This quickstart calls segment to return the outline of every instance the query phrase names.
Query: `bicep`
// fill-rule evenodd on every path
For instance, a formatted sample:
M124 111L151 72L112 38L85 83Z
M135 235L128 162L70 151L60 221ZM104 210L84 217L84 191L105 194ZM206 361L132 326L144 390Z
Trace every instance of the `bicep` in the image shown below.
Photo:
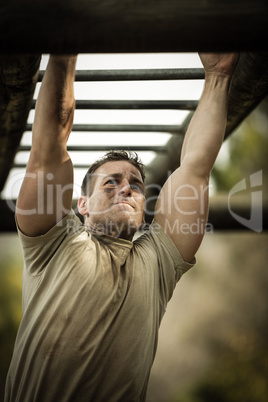
M73 169L71 160L67 153L65 157L51 159L50 163L41 165L38 160L31 154L24 179L20 191L16 206L16 215L18 224L21 231L28 236L36 236L44 234L59 221L70 211L72 202L73 180Z
M193 173L185 166L181 166L168 178L161 191L155 209L155 220L170 237L180 252L183 258L187 262L191 262L195 255L202 241L205 231L208 213L208 178L201 177Z

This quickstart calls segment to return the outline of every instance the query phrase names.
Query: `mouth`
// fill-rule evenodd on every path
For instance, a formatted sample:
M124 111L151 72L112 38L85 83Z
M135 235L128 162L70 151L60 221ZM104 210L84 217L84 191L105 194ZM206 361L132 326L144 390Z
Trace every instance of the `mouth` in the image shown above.
M134 209L134 207L131 203L124 201L120 201L116 203L113 204L116 205L122 205L132 207L130 208Z

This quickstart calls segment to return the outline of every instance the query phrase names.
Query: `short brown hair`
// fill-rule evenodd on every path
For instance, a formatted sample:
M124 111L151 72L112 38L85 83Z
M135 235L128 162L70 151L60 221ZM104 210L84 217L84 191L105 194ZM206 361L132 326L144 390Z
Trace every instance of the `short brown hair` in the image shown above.
M141 176L144 183L145 177L145 167L141 160L136 152L123 150L113 150L108 152L102 157L93 163L89 168L84 178L82 183L81 190L82 195L91 195L93 187L91 180L93 174L99 167L108 162L115 161L126 161L130 163L136 167L140 171Z

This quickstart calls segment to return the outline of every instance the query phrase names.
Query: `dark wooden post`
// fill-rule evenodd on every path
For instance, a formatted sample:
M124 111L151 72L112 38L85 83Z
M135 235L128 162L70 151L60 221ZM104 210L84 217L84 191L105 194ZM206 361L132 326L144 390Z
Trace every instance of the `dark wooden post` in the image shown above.
M0 56L0 191L2 191L4 184L11 168L16 151L20 143L21 137L24 131L31 106L39 69L40 56Z
M0 53L74 53L155 52L175 52L208 50L213 51L227 51L232 50L249 51L267 49L267 21L268 7L267 0L236 0L232 1L214 0L201 1L193 0L39 0L14 0L2 2L0 9Z

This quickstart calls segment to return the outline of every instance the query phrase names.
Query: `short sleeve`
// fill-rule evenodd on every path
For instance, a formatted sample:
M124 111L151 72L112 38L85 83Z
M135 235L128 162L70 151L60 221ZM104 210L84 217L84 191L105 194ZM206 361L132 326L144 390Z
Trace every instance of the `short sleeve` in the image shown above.
M172 295L177 282L178 282L182 275L195 265L196 262L195 257L191 263L189 263L184 261L179 251L169 236L164 231L159 224L153 221L149 228L149 230L139 238L137 240L138 243L143 244L145 254L151 252L152 248L157 257L157 274L159 275L160 297L163 307L165 308Z
M76 235L82 231L83 231L83 227L79 219L75 214L72 209L67 215L46 233L44 235L32 237L24 235L17 226L18 233L23 252L25 268L30 275L39 275L43 270L61 244L67 236Z
M196 259L194 258L191 263L184 261L178 249L175 245L171 239L165 232L159 224L154 221L153 221L151 225L150 226L150 231L156 243L160 244L165 247L167 251L170 255L172 258L174 262L174 268L176 272L177 280L179 280L182 274L186 272L196 264Z

